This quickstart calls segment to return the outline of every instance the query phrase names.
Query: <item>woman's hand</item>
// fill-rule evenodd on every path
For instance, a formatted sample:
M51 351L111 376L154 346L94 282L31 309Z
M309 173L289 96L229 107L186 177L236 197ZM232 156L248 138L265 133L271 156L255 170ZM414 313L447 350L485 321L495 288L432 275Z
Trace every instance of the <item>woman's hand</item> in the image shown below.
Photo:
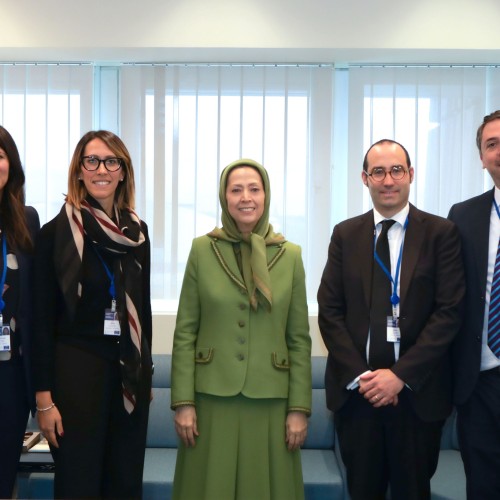
M50 444L57 448L59 447L57 439L57 436L63 437L64 433L61 416L59 411L55 405L51 407L53 403L50 391L42 391L36 393L37 410L37 418L39 429ZM39 408L50 408L44 411L40 411Z
M194 406L181 406L176 409L174 419L176 432L186 447L195 447L195 439L199 434L197 428L197 420L196 411Z
M296 412L289 412L286 421L286 442L288 446L288 450L291 451L295 450L301 447L306 439L308 423L306 413L294 411Z

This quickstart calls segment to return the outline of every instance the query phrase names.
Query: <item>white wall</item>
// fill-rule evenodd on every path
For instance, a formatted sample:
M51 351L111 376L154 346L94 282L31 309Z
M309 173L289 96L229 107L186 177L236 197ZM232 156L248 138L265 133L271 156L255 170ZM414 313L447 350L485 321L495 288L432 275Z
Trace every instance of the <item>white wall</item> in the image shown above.
M496 0L419 0L414 2L397 0L144 0L139 2L130 0L3 0L1 5L0 60L7 61L93 60L103 62L109 60L175 62L344 62L500 63L500 2Z
M496 0L419 0L414 2L397 0L144 0L139 2L128 0L1 0L2 28L0 32L0 61L94 61L98 63L116 62L230 62L335 63L341 65L348 62L381 63L500 63L500 2ZM175 313L154 315L154 352L170 352L175 321ZM311 310L311 333L313 340L313 355L326 354L318 331L316 316Z
M175 326L175 314L171 313L162 313L153 315L153 353L171 353L173 334ZM328 354L321 339L317 323L317 316L313 313L310 317L310 332L312 339L312 355L318 356Z

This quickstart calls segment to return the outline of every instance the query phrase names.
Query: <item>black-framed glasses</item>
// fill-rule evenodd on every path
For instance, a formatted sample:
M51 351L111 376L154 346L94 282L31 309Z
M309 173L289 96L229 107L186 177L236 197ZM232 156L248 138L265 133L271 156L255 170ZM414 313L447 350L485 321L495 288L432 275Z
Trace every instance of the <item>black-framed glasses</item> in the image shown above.
M118 170L122 165L122 160L119 158L113 157L102 159L92 155L88 156L83 156L81 159L82 166L89 171L94 171L98 169L101 163L103 163L105 167L109 172L113 172Z
M394 165L388 170L382 167L375 167L370 173L366 173L367 176L371 177L373 181L378 182L382 182L385 178L388 173L393 180L399 180L403 179L408 171L404 166L400 165Z

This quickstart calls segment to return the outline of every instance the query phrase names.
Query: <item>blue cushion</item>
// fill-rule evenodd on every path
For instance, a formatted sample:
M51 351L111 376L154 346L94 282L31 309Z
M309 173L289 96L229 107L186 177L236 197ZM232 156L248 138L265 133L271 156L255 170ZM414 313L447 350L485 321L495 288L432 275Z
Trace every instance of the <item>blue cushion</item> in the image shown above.
M312 370L312 385L313 389L323 389L324 391L325 385L325 376L326 362L327 358L323 356L312 356L311 360Z
M303 476L305 487L305 495L307 500L311 500L330 499L328 500L342 499L344 488L338 464L334 453L330 450L317 450L303 449L301 452Z
M153 387L171 388L171 355L165 354L154 354L153 357L153 362L155 367L152 382Z
M150 405L146 446L156 448L176 448L178 445L178 438L175 430L173 418L173 413L170 408L171 392L171 388L153 388L153 399Z
M172 495L172 489L175 467L177 449L153 448L146 449L143 479L143 497L145 500L150 499L155 499L170 500Z
M456 427L456 423L457 415L455 409L448 418L443 426L441 442L441 450L447 450L449 449L454 450L459 450L458 438L457 433Z
M313 389L312 394L312 413L309 419L308 433L303 449L322 449L333 450L334 446L334 433L333 416L326 406L324 389Z
M54 474L52 473L38 472L33 472L28 475L22 474L18 474L18 485L17 498L38 499L36 500L53 499L54 497L54 491L53 486Z
M451 449L440 450L438 466L436 472L431 480L431 498L434 500L466 500L466 482L462 459L459 451Z

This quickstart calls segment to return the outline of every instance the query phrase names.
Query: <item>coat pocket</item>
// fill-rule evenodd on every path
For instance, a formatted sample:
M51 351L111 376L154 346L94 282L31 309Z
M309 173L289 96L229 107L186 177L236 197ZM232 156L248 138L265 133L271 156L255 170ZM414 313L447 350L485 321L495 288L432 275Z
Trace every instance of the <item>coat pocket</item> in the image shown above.
M290 368L289 360L288 355L287 353L273 352L272 355L272 363L275 368L282 370L289 370Z
M213 357L213 348L196 347L195 358L195 363L202 364L206 364L211 362Z

